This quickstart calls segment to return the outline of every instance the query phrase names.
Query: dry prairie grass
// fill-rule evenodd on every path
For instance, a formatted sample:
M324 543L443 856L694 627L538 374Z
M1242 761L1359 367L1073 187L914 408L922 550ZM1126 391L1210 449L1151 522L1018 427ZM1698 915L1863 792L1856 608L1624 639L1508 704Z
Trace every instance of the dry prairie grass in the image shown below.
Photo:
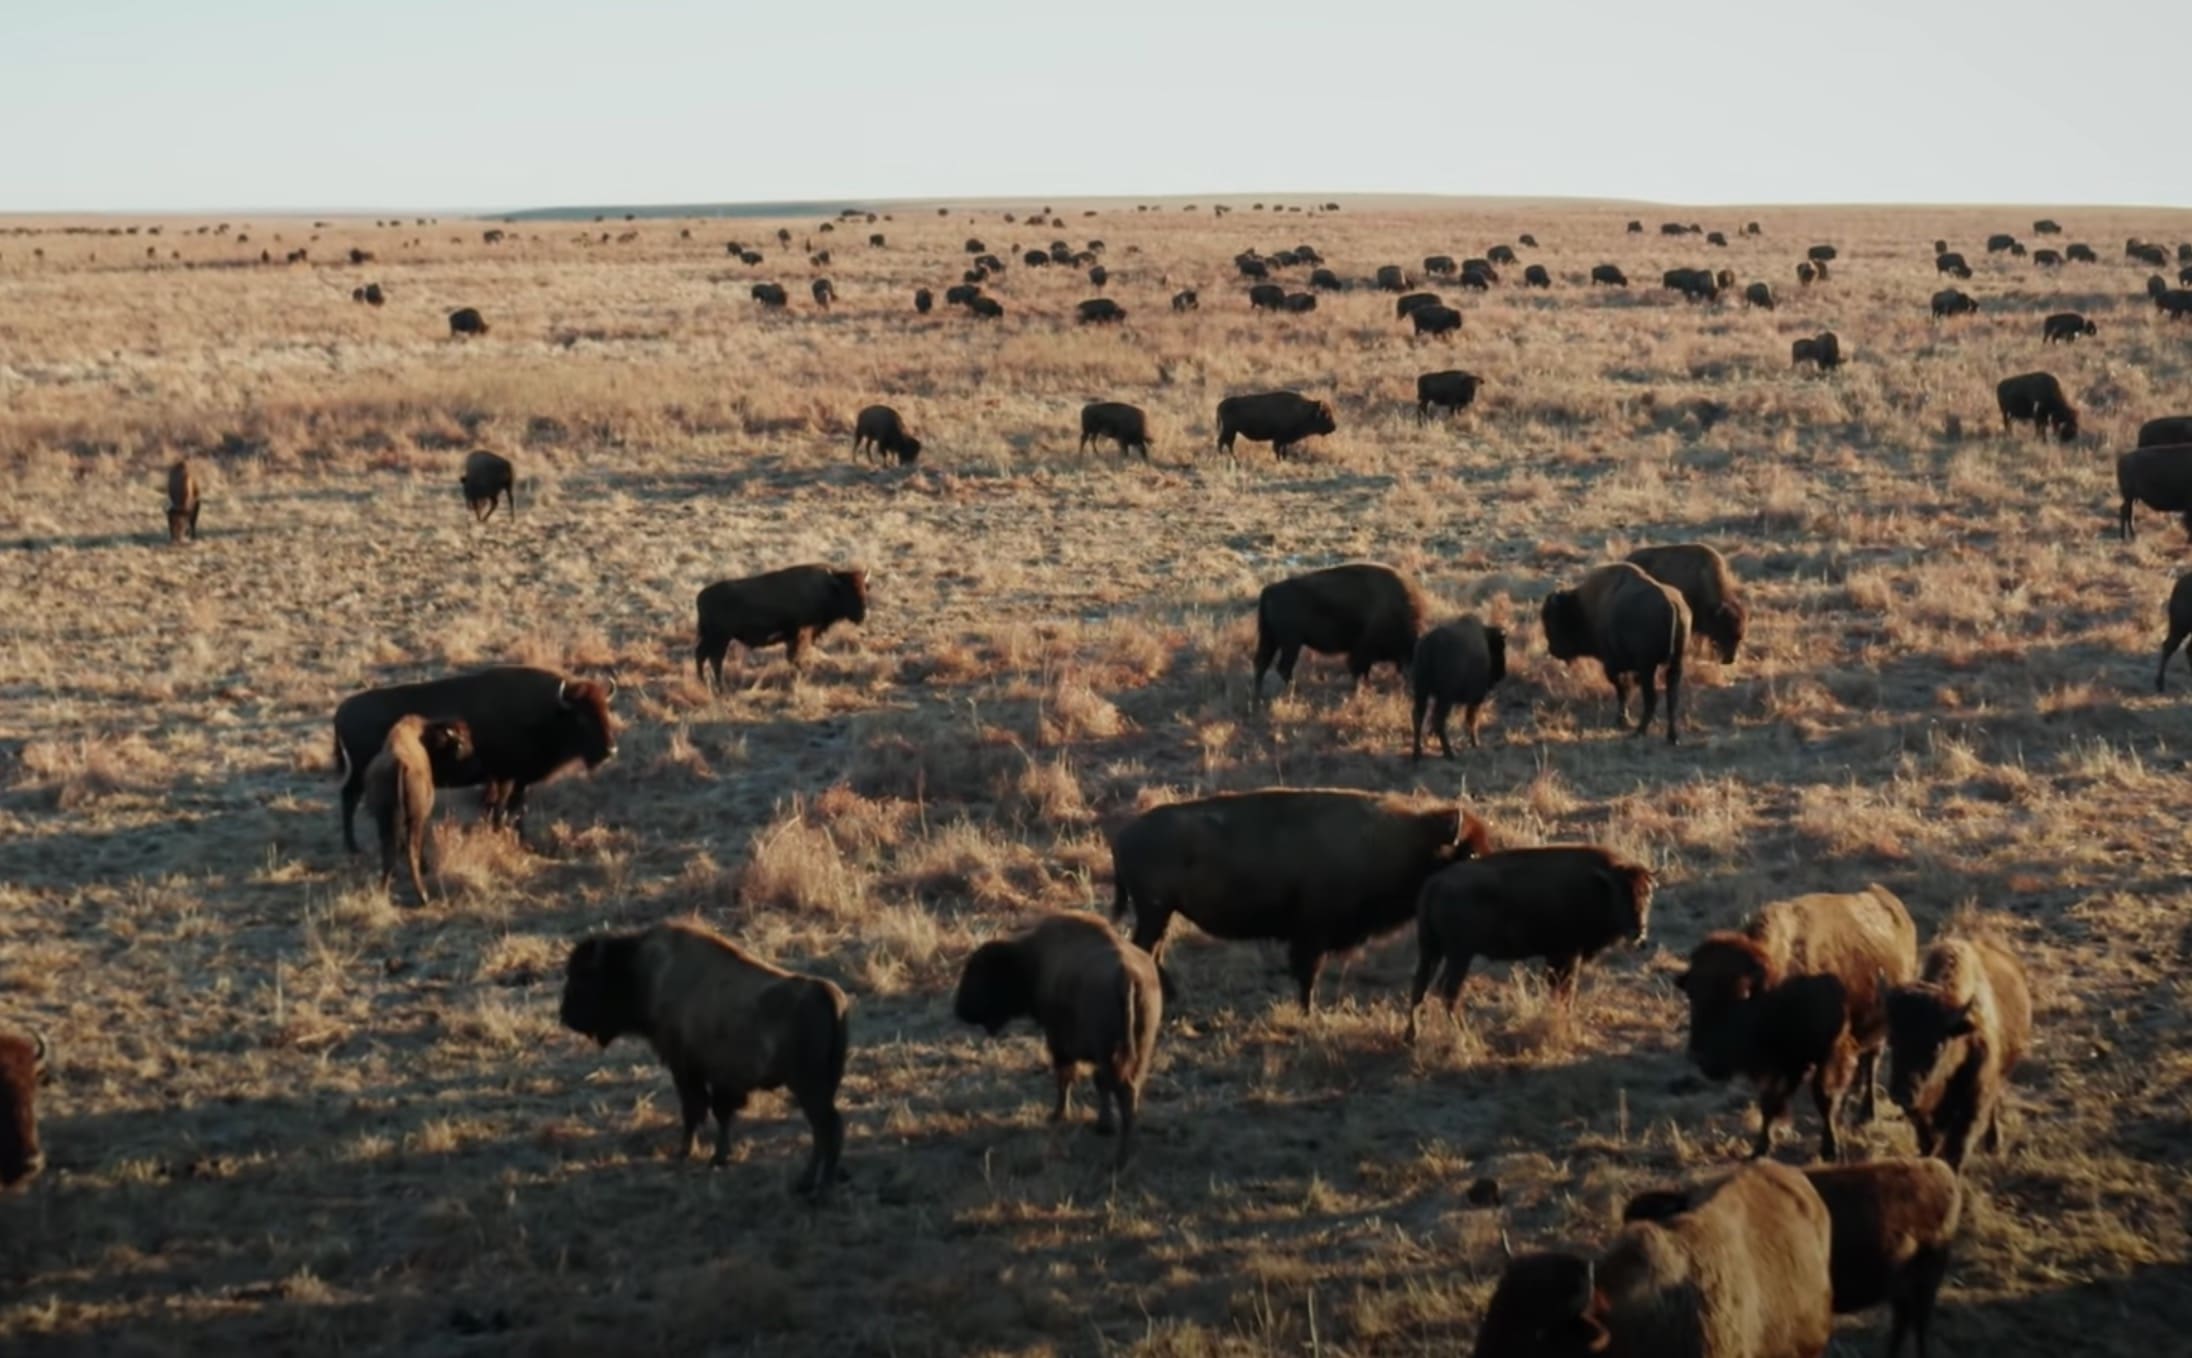
M1622 234L1623 212L1572 208L1285 216L1110 212L1056 229L924 213L828 236L840 306L815 314L796 249L749 270L722 253L757 222L644 223L620 246L586 223L528 224L491 249L473 224L320 230L314 257L373 247L371 267L214 267L306 242L308 222L254 222L248 248L170 224L147 262L142 237L0 238L0 437L12 488L0 518L0 1015L56 1034L46 1180L0 1207L0 1347L11 1353L359 1352L1434 1353L1465 1347L1499 1267L1499 1243L1602 1238L1629 1190L1739 1156L1750 1116L1744 1095L1687 1080L1672 972L1696 937L1780 893L1887 882L1930 927L1969 911L2015 942L2037 982L2039 1050L2016 1078L2013 1152L1973 1167L1975 1204L1937 1334L1954 1353L2118 1354L2173 1346L2192 1323L2184 701L2150 691L2163 602L2186 549L2168 526L2116 542L2109 457L2142 418L2192 407L2192 346L2138 298L2144 270L1979 261L1980 318L1928 321L1933 236L1970 246L2033 212L1761 211L1768 235L1726 249ZM1167 1033L1139 1165L1115 1179L1083 1131L1048 1128L1037 1042L977 1043L944 1001L964 950L1036 911L1108 902L1104 827L1154 801L1276 782L1461 794L1510 842L1603 839L1660 873L1655 953L1598 967L1564 1014L1526 971L1480 967L1458 1028L1399 1047L1406 938L1352 960L1324 1017L1295 1014L1267 952L1184 937L1172 956L1187 995ZM562 952L577 933L689 911L856 994L847 1192L817 1213L784 1194L804 1136L780 1100L760 1100L726 1172L671 1164L673 1093L640 1048L589 1049L554 1024ZM616 672L628 730L618 762L538 794L539 857L514 853L447 798L436 904L393 907L335 839L325 717L355 687L502 659ZM1264 714L1247 707L1248 604L1274 575L1355 556L1389 560L1516 637L1480 751L1409 766L1403 698L1385 677L1352 699L1328 662ZM1599 679L1548 662L1534 624L1546 588L1640 542L1713 541L1750 589L1756 643L1736 666L1694 662L1684 746L1623 739ZM1344 275L1508 241L1531 230L1558 287L1462 296L1468 326L1453 344L1411 342L1377 292L1325 296L1313 317L1252 317L1228 276L1234 251L1314 242ZM865 562L877 577L868 626L829 634L805 671L738 656L718 698L690 673L692 595L709 580L812 558ZM1002 323L911 315L910 289L955 280L970 233L997 250L1103 236L1126 327L1074 329L1077 272L1010 270ZM1286 466L1207 453L1220 396L1285 384L1333 399L1342 428ZM1722 263L1782 294L1772 315L1582 285L1601 260L1644 280L1675 264ZM2089 433L2070 448L1996 436L1992 382L2043 365L2063 377ZM896 403L929 446L917 471L869 472L849 460L850 415L873 399ZM1142 403L1158 440L1153 466L1073 452L1081 401ZM518 514L474 527L452 482L475 444L518 460ZM158 468L181 452L206 464L202 543L164 547ZM1487 379L1479 409L1419 428L1413 376L1453 365ZM2057 212L2079 240L2192 236L2185 216ZM1788 339L1831 326L1855 359L1827 380L1788 370ZM2098 317L2099 340L2042 350L2039 317L2072 306ZM1841 246L1832 283L1799 291L1792 265L1812 240ZM758 315L745 292L759 278L792 286L792 315ZM493 335L452 344L444 313L481 307ZM1836 1351L1873 1352L1882 1326L1849 1321ZM1857 1138L1875 1154L1910 1144L1894 1119ZM346 298L369 276L391 293L378 312ZM1503 1205L1470 1208L1467 1184L1490 1176ZM1202 288L1199 314L1165 309L1178 286Z

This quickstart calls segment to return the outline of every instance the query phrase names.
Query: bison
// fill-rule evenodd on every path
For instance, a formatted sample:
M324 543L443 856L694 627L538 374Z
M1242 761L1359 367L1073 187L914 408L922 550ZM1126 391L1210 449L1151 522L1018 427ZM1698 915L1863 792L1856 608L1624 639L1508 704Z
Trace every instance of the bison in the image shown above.
M1976 315L1980 308L1976 300L1962 291L1952 288L1935 292L1931 299L1931 312L1934 318L1947 318L1962 315Z
M2188 637L2192 637L2192 572L2178 578L2173 588L2167 604L2167 630L2157 673L2156 685L2157 693L2166 692L2166 672L2169 661L2185 644ZM2192 664L2192 658L2188 658L2188 664Z
M452 337L484 336L489 333L490 327L476 308L464 306L448 314L448 323ZM367 300L372 302L371 289L369 287Z
M2160 512L2181 514L2188 533L2192 536L2192 443L2143 446L2117 456L2117 480L2121 498L2118 534L2125 540L2135 539L2134 506L2140 502Z
M2160 417L2146 421L2139 429L2135 447L2147 447L2174 444L2192 444L2192 415Z
M1677 589L1656 580L1634 565L1618 563L1594 569L1573 589L1556 590L1545 599L1540 616L1548 652L1561 663L1589 657L1599 660L1618 697L1618 720L1625 724L1631 678L1641 685L1644 711L1634 734L1642 737L1649 729L1657 707L1656 673L1664 666L1667 697L1667 735L1670 745L1678 740L1680 682L1692 625L1689 607Z
M2099 258L2090 245L2083 243L2074 243L2067 246L2064 251L2067 262L2097 263Z
M1426 275L1440 277L1451 276L1457 272L1458 266L1454 258L1448 255L1435 255L1424 258L1423 270Z
M1911 1120L1921 1156L1936 1156L1959 1171L1976 1138L1990 1154L2000 1152L2001 1110L2007 1078L2031 1039L2032 1001L2023 968L2005 948L1986 938L1950 937L1928 948L1916 981L1886 991L1889 1095Z
M1337 426L1330 403L1310 399L1290 390L1224 398L1217 405L1218 449L1232 456L1237 436L1272 445L1275 456L1283 459L1302 441L1312 436L1333 434Z
M931 312L934 300L933 294L929 288L923 287L915 290L913 298L915 310L919 314L926 315Z
M821 1197L838 1181L845 1125L835 1103L847 1060L849 1003L842 989L827 980L798 974L755 957L695 921L669 921L639 932L593 936L576 944L569 956L559 1013L562 1025L606 1047L621 1035L645 1038L672 1076L680 1102L683 1127L680 1155L689 1158L711 1110L718 1123L713 1165L727 1165L733 1120L755 1090L789 1089L810 1127L813 1147L794 1191Z
M1277 284L1265 283L1252 286L1247 294L1252 310L1264 310L1277 311L1282 310L1286 293L1284 287Z
M916 461L923 447L922 442L908 433L901 416L891 407L878 404L863 408L856 417L853 444L856 456L864 455L878 461L893 457L902 467Z
M1819 276L1818 269L1812 264L1808 262L1800 262L1796 267L1796 274L1799 284L1806 287L1810 286Z
M1131 1157L1140 1092L1152 1069L1163 1008L1163 985L1155 963L1145 951L1119 938L1107 924L1091 914L1056 914L1017 937L983 943L965 961L954 998L954 1016L996 1035L1013 1019L1030 1016L1043 1030L1057 1088L1051 1121L1062 1122L1071 1114L1071 1089L1083 1064L1092 1067L1099 1100L1097 1132L1120 1135L1113 1167L1122 1169Z
M2032 252L2031 257L2034 266L2049 268L2060 267L2064 262L2061 253L2053 249L2045 248Z
M1820 372L1830 371L1839 366L1842 360L1838 337L1834 332L1828 331L1811 338L1800 338L1792 342L1791 353L1792 366L1811 361Z
M834 287L829 279L819 278L811 282L810 289L813 300L818 307L827 310L836 299Z
M1663 286L1670 290L1681 292L1687 301L1709 301L1717 299L1720 289L1719 281L1710 270L1690 268L1678 268L1665 271L1663 275Z
M866 617L868 578L864 569L837 569L821 564L803 564L744 578L714 582L698 593L697 602L696 678L706 678L706 669L712 666L714 686L721 688L723 663L733 640L751 651L782 643L789 662L797 666L811 641L839 622L862 625Z
M1115 918L1135 914L1133 942L1160 961L1166 928L1175 913L1217 938L1233 941L1284 940L1304 1011L1313 1011L1316 985L1326 954L1351 950L1410 922L1423 881L1443 866L1490 850L1484 822L1455 805L1427 806L1359 791L1326 789L1267 789L1174 803L1147 811L1123 827L1111 842L1116 883Z
M1593 267L1590 273L1590 283L1621 287L1626 287L1628 282L1623 270L1612 264L1601 264Z
M1172 310L1176 312L1187 312L1197 310L1199 305L1198 295L1195 290L1184 290L1174 295L1171 302Z
M465 723L471 734L473 756L452 767L434 769L437 787L484 786L490 822L508 824L521 835L527 789L576 761L592 769L615 757L617 725L609 709L615 685L568 678L552 671L528 667L495 667L445 678L360 691L337 705L332 720L335 761L344 778L340 795L340 823L346 849L358 852L353 823L371 761L381 751L390 730L406 714L436 721Z
M2097 324L2076 311L2050 314L2043 322L2043 343L2074 342L2081 336L2097 336Z
M43 1034L35 1031L24 1033L0 1032L0 1192L36 1178L46 1164L39 1139L36 1115L36 1091L50 1064L50 1047Z
M1712 642L1723 665L1734 661L1747 629L1747 610L1728 565L1720 552L1705 544L1687 543L1637 549L1624 558L1654 579L1679 591L1689 609L1693 634Z
M1290 314L1309 314L1317 309L1317 297L1312 293L1306 292L1288 293L1282 300L1281 309Z
M1596 1261L1570 1253L1542 1253L1510 1258L1479 1328L1474 1358L1579 1358L1600 1352L1618 1358L1820 1358L1832 1337L1831 1220L1820 1195L1798 1170L1771 1162L1755 1162L1736 1171L1692 1207L1663 1218L1631 1221Z
M782 285L774 283L758 283L751 286L750 292L752 299L767 309L779 309L788 305L788 293Z
M1822 1127L1821 1154L1829 1162L1839 1158L1838 1115L1853 1076L1863 1087L1862 1121L1870 1122L1876 1113L1875 1067L1887 1038L1886 987L1907 981L1915 972L1916 931L1905 906L1891 893L1876 884L1859 893L1805 895L1762 906L1739 931L1715 931L1696 947L1676 985L1687 995L1690 1014L1689 1052L1705 1076L1718 1082L1746 1074L1758 1085L1760 1128L1753 1155L1765 1156L1795 1089L1809 1073Z
M1345 284L1334 271L1328 268L1317 268L1312 271L1308 284L1314 289L1325 291L1340 291L1345 289Z
M1581 964L1621 940L1640 946L1647 936L1654 877L1648 868L1621 860L1604 848L1584 845L1557 845L1497 852L1439 870L1425 883L1417 903L1418 956L1410 996L1405 1039L1413 1045L1418 1035L1417 1015L1436 975L1449 1019L1453 1018L1473 957L1496 961L1544 958L1551 987L1563 1000L1572 1000Z
M1084 405L1081 412L1079 451L1085 452L1092 443L1108 438L1117 444L1123 457L1139 450L1146 463L1149 459L1149 441L1146 415L1140 407L1118 402L1094 402Z
M1108 298L1095 298L1082 301L1076 307L1077 322L1081 324L1106 324L1122 322L1128 314L1116 301Z
M1938 253L1935 261L1937 273L1956 277L1963 280L1972 278L1972 270L1962 254L1953 252Z
M1997 399L2006 435L2017 420L2030 422L2038 434L2052 428L2061 442L2068 443L2076 437L2079 423L2077 412L2068 402L2057 379L2050 373L2034 372L2008 377L1997 384Z
M1775 309L1775 301L1770 286L1761 280L1748 285L1744 294L1744 300L1747 307L1759 307L1770 311Z
M1531 287L1549 289L1552 285L1550 274L1543 265L1533 263L1525 268L1523 276L1525 287Z
M1416 384L1419 424L1427 422L1429 410L1434 406L1443 407L1449 415L1472 405L1480 386L1480 380L1476 375L1457 370L1420 374Z
M1411 723L1414 761L1422 758L1426 712L1446 759L1454 757L1447 730L1451 708L1458 703L1464 707L1465 730L1472 747L1478 746L1481 708L1492 687L1506 676L1506 634L1502 628L1488 627L1472 615L1433 628L1418 638L1408 671L1412 710Z
M414 714L399 718L390 729L383 747L365 770L365 806L376 827L381 854L381 884L385 890L392 884L399 855L407 864L421 905L431 900L424 884L423 865L427 853L437 771L446 776L472 758L471 732L462 721L433 721Z
M1463 319L1459 310L1443 305L1425 305L1416 308L1409 314L1416 336L1444 336L1457 331L1462 327Z
M1405 319L1421 307L1443 305L1443 299L1439 294L1430 292L1418 292L1404 295L1397 300L1395 306L1396 318Z
M508 459L486 450L475 450L467 454L459 479L468 511L474 514L476 522L482 522L491 517L499 501L507 500L510 514L514 515L514 467Z
M1493 246L1488 249L1485 257L1491 264L1511 266L1518 262L1514 250L1509 246L1503 244Z
M181 544L185 539L196 541L201 503L200 488L190 461L186 457L173 463L167 471L167 490L168 500L166 513L170 544Z
M964 284L948 286L945 295L945 300L948 305L971 307L974 301L982 295L979 284Z
M1403 269L1397 265L1387 265L1377 268L1375 276L1376 286L1382 290L1397 292L1404 292L1410 289L1411 284Z
M1304 647L1318 654L1345 654L1356 688L1376 664L1389 663L1404 673L1411 662L1422 625L1424 602L1414 586L1392 568L1374 563L1352 563L1304 573L1266 586L1259 595L1252 703L1262 701L1262 681L1275 656L1282 686L1290 687L1299 653Z
M982 319L1001 319L1004 314L1003 305L997 299L977 293L966 304L967 309L972 316Z

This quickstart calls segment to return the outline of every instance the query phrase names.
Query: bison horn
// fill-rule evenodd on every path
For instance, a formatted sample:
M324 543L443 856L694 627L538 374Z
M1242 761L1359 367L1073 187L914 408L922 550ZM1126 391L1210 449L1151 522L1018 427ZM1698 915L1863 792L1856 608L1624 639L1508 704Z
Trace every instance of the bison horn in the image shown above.
M35 1069L42 1069L50 1064L52 1050L48 1039L43 1031L31 1028L28 1033L33 1052L33 1064Z
M618 682L613 675L605 679L606 687L603 696L604 703L613 698L618 689Z
M1515 1256L1507 1231L1503 1228L1500 1233L1500 1240L1504 1257L1511 1262Z
M557 701L559 705L568 706L569 700L567 692L569 685L568 679L559 681L557 693Z

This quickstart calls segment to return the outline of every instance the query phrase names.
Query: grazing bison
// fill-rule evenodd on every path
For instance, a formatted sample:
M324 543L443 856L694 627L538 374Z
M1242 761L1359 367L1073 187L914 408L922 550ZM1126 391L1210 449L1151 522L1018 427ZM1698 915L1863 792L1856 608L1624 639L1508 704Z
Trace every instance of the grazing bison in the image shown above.
M1309 281L1311 288L1326 291L1343 291L1346 285L1335 272L1328 268L1319 268L1312 271Z
M1097 1132L1120 1135L1113 1167L1122 1169L1131 1157L1140 1092L1152 1068L1163 1007L1162 984L1155 962L1145 951L1119 938L1099 917L1077 913L1055 915L1015 938L984 943L970 955L961 972L953 1007L956 1018L996 1034L1015 1018L1032 1017L1043 1031L1057 1088L1051 1121L1062 1122L1070 1115L1072 1086L1083 1064L1092 1067L1099 1100Z
M1435 976L1442 972L1438 991L1451 1021L1473 957L1497 961L1544 958L1552 990L1564 1000L1572 1000L1582 963L1620 940L1641 945L1647 935L1654 876L1648 868L1620 860L1603 847L1558 845L1493 853L1439 870L1425 883L1417 904L1418 956L1410 996L1405 1040L1414 1044L1418 1034L1417 1015Z
M1553 285L1550 274L1543 265L1533 263L1525 268L1523 278L1526 287L1549 288Z
M448 321L451 337L483 336L489 333L490 327L476 308L465 307L449 312ZM368 301L373 300L368 288Z
M2040 219L2034 222L2033 227L2035 234L2049 235L2060 234L2062 229L2059 224L2051 219Z
M1081 301L1076 308L1077 321L1081 324L1108 324L1122 322L1126 317L1126 311L1114 300L1107 298L1097 298Z
M1451 709L1458 703L1464 707L1465 730L1472 747L1478 746L1481 708L1492 687L1506 676L1506 634L1502 628L1488 627L1471 615L1429 630L1418 639L1408 671L1412 706L1412 759L1421 760L1427 711L1445 758L1454 757L1447 730Z
M1721 285L1710 270L1687 268L1678 268L1665 271L1663 275L1663 286L1670 290L1681 292L1686 300L1695 301L1717 300Z
M1236 437L1272 444L1275 456L1284 459L1291 449L1310 436L1333 434L1337 426L1331 406L1287 390L1226 398L1217 404L1218 449L1232 456Z
M2158 311L2173 321L2192 317L2192 289L2179 288L2162 290L2152 293Z
M1976 1138L1990 1154L2001 1151L2001 1110L2007 1078L2031 1039L2032 1004L2023 968L2008 951L1990 939L1953 937L1936 942L1925 954L1917 981L1887 991L1889 1093L1912 1121L1920 1155L1937 1157L1959 1170Z
M1830 244L1818 244L1810 247L1807 252L1807 256L1813 263L1823 263L1832 261L1838 257L1837 248Z
M1815 266L1807 262L1800 262L1796 268L1796 275L1801 286L1810 286L1819 275Z
M435 680L360 691L341 702L332 716L335 759L344 779L340 795L341 830L347 850L358 851L352 818L364 791L368 768L397 721L409 714L440 722L463 722L471 732L473 756L452 767L435 766L437 787L484 786L490 823L507 824L521 835L527 789L576 761L591 769L615 757L617 727L608 706L615 687L530 667L496 667Z
M1427 422L1429 410L1434 406L1442 407L1450 415L1470 406L1476 397L1481 380L1473 374L1456 370L1420 374L1416 385L1419 425Z
M2009 252L2018 243L2013 235L2006 233L1994 233L1987 238L1985 248L1989 254Z
M1820 1358L1832 1337L1831 1221L1819 1194L1798 1170L1771 1162L1754 1162L1733 1173L1687 1211L1629 1222L1597 1261L1569 1253L1540 1253L1511 1258L1483 1317L1474 1351L1475 1358L1577 1358L1601 1353L1613 1358Z
M2139 429L2136 443L2136 447L2145 447L2192 443L2192 415L2160 417L2146 421Z
M1707 234L1706 239L1708 244L1721 247L1727 246L1728 242L1724 233L1719 231L1712 231Z
M865 455L879 462L894 458L901 466L912 465L922 450L922 442L908 433L901 416L891 407L878 404L863 408L856 417L853 445L856 456Z
M1734 663L1747 628L1747 610L1724 556L1706 544L1688 543L1642 548L1631 552L1625 559L1659 582L1677 589L1689 608L1693 635L1711 641L1722 664Z
M1283 308L1286 291L1280 284L1263 283L1250 287L1247 295L1253 310L1264 310L1279 311Z
M984 295L977 294L966 303L967 309L972 316L983 319L1001 319L1004 314L1004 307L997 299Z
M355 299L376 308L385 304L386 295L381 285L375 281L365 285L354 293ZM478 333L485 333L484 325Z
M1892 1308L1888 1358L1899 1358L1907 1335L1915 1334L1920 1358L1927 1354L1931 1316L1961 1224L1962 1194L1958 1174L1938 1159L1896 1158L1854 1165L1815 1167L1801 1171L1827 1207L1831 1225L1830 1278L1834 1314L1858 1314L1885 1304ZM1689 1210L1710 1189L1649 1191L1632 1198L1624 1208L1623 1222L1662 1220Z
M1799 338L1792 343L1791 352L1792 366L1808 362L1814 363L1820 372L1830 371L1839 366L1842 360L1838 338L1831 330L1810 338Z
M1593 569L1574 589L1556 590L1546 598L1540 615L1548 653L1563 663L1587 657L1599 660L1618 697L1617 721L1626 724L1630 682L1633 678L1642 688L1643 710L1635 735L1647 733L1659 703L1655 676L1663 665L1667 695L1667 735L1670 745L1678 740L1680 682L1692 625L1689 608L1679 591L1625 562Z
M1642 234L1644 230L1641 220L1630 220L1627 224L1625 229L1627 234Z
M2087 243L2072 243L2064 249L2067 262L2098 263L2097 253Z
M1463 319L1460 311L1448 306L1436 304L1417 307L1409 313L1415 335L1420 336L1445 336L1457 331L1462 327Z
M486 450L475 450L466 457L460 477L460 483L468 510L474 514L476 522L483 522L491 516L500 500L507 500L510 514L514 515L514 467L508 459Z
M1092 443L1108 438L1117 443L1123 457L1139 450L1146 463L1149 459L1149 441L1146 416L1143 410L1131 404L1115 402L1095 402L1084 405L1081 412L1079 451L1085 452Z
M51 1053L46 1038L36 1030L26 1033L0 1032L0 1192L37 1177L46 1161L39 1141L36 1114L36 1091L48 1068Z
M1959 290L1951 288L1938 291L1931 297L1931 313L1936 318L1945 318L1963 315L1976 315L1979 310L1979 305L1974 298Z
M2037 267L2060 267L2064 262L2061 253L2052 249L2044 248L2031 253L2032 263Z
M1087 275L1092 286L1100 291L1108 284L1109 276L1108 270L1103 266L1097 265L1089 268Z
M766 308L773 309L784 308L788 303L788 293L782 285L774 283L758 283L751 286L751 298Z
M1245 255L1236 258L1235 262L1238 271L1242 277L1254 279L1267 279L1269 275L1269 265L1259 257Z
M2192 444L2144 446L2118 455L2117 480L2121 498L2118 535L2125 540L2135 539L2134 506L2140 502L2159 512L2181 514L2188 533L2192 536Z
M716 582L701 590L697 599L696 677L706 678L706 667L713 667L713 686L721 688L723 663L733 640L750 651L782 643L789 663L799 664L810 641L837 623L864 624L867 604L867 574L859 569L841 570L818 564L804 564L744 578Z
M1035 249L1030 249L1023 254L1023 262L1029 267L1047 267L1050 263L1050 256L1046 251Z
M1972 277L1972 270L1961 253L1943 252L1938 254L1935 261L1937 273L1954 276L1960 279L1967 280Z
M193 467L185 457L171 464L167 474L167 488L168 500L166 513L170 544L179 544L186 539L196 541L201 503L200 490Z
M2156 685L2157 693L2166 692L2166 672L2169 661L2185 644L2187 638L2192 638L2192 572L2177 579L2167 603L2167 630L2157 673Z
M947 304L971 307L973 302L982 295L978 284L962 284L948 287L944 296Z
M1186 312L1198 310L1199 300L1196 290L1184 290L1174 295L1171 302L1172 308L1175 312Z
M1499 280L1497 273L1487 261L1471 260L1464 266L1459 281L1462 288L1478 291L1489 291Z
M1759 307L1770 311L1775 309L1775 300L1769 285L1761 280L1748 285L1744 294L1744 300L1747 307Z
M1405 295L1396 301L1395 307L1396 317L1404 319L1420 307L1443 305L1443 299L1439 294L1430 292L1418 292Z
M1382 290L1397 292L1404 292L1410 289L1411 284L1403 269L1397 265L1387 265L1377 268L1375 276L1376 286Z
M1300 651L1306 648L1317 654L1346 654L1354 686L1358 688L1373 666L1388 662L1405 675L1414 653L1423 618L1424 602L1412 583L1388 566L1367 562L1346 564L1304 573L1266 586L1259 594L1252 703L1262 702L1262 680L1275 659L1282 686L1290 687Z
M2081 336L2097 336L2097 325L2080 313L2072 312L2050 314L2043 322L2043 342L2074 342Z
M932 291L925 287L915 289L914 296L914 307L918 314L926 315L931 312L934 300Z
M1441 866L1489 851L1489 835L1482 821L1455 805L1429 806L1352 790L1270 789L1169 804L1145 812L1122 828L1111 843L1116 884L1115 917L1135 914L1134 943L1160 960L1166 927L1178 913L1214 937L1232 941L1272 939L1287 941L1290 967L1304 1010L1313 1010L1317 979L1327 954L1353 949L1410 922L1422 883Z
M832 283L828 279L818 278L811 282L810 289L814 302L818 307L827 310L835 300L836 296Z
M2079 423L2076 411L2067 401L2056 378L2049 372L2032 372L2003 379L1997 386L1997 397L2005 434L2010 432L2015 421L2029 421L2037 434L2052 428L2061 442L2070 442L2076 437Z
M2127 256L2137 262L2144 263L2157 268L2166 267L2170 257L2163 246L2152 244L2141 244L2127 251Z
M1907 982L1915 971L1916 931L1907 911L1897 897L1876 884L1859 893L1806 895L1762 906L1740 931L1715 931L1696 947L1676 984L1687 994L1690 1013L1689 1052L1705 1075L1716 1082L1747 1074L1758 1086L1761 1125L1753 1155L1765 1156L1794 1091L1809 1073L1822 1125L1821 1155L1831 1162L1839 1157L1837 1126L1840 1106L1853 1078L1863 1085L1863 1121L1875 1116L1877 1059L1887 1040L1886 987Z
M1433 276L1451 276L1457 272L1458 266L1454 258L1447 255L1435 255L1424 258L1423 267L1425 274Z
M381 883L385 890L392 883L399 855L407 864L420 904L429 902L422 871L427 853L437 771L455 771L472 758L471 734L463 722L434 721L412 714L398 719L365 773L365 806L376 827L381 854Z
M559 1016L563 1026L606 1047L619 1036L645 1038L673 1077L682 1112L681 1156L690 1157L711 1110L718 1125L713 1165L727 1165L733 1120L756 1090L788 1089L810 1126L813 1148L794 1191L821 1198L838 1181L845 1126L835 1103L847 1059L849 1002L841 989L826 979L800 975L752 956L698 923L672 920L639 932L591 937L575 945L568 960Z
M1317 309L1317 299L1313 293L1298 292L1287 294L1282 301L1282 309L1289 314L1305 314L1313 312Z
M1532 233L1521 233L1517 239L1518 243L1526 248L1537 249L1539 244Z
M741 253L740 258L742 263L749 266L757 266L764 262L764 257L760 252L749 250Z

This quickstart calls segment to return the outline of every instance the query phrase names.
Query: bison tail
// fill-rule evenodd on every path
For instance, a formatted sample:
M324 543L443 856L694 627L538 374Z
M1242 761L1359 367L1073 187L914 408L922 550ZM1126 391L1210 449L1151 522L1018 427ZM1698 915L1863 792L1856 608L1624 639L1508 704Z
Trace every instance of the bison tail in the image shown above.
M349 759L338 727L332 728L333 742L333 761L337 774L347 783L351 772Z

